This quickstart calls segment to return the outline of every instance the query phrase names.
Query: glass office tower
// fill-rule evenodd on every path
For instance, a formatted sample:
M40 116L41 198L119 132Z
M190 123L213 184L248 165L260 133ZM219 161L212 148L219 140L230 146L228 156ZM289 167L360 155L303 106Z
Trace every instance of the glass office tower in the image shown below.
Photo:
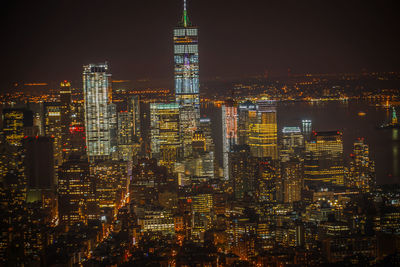
M343 144L342 133L338 131L333 131L329 132L313 132L312 136L310 141L306 142L305 149L304 175L305 185L312 187L317 187L324 186L328 184L344 185L344 173L343 150Z
M273 101L261 100L263 101L257 101L257 111L249 111L249 138L248 140L250 148L251 155L255 157L268 157L274 160L278 159L277 138L277 116L276 103Z
M198 43L198 30L196 27L192 26L188 19L186 7L186 1L184 1L184 8L182 20L179 26L174 29L174 55L175 71L174 75L175 79L175 90L176 100L178 104L194 104L198 106L200 101L199 98L199 66Z
M172 168L179 158L180 154L181 146L179 127L179 105L176 103L151 103L150 106L151 128L151 156L159 160L159 164L167 167Z
M229 178L229 154L232 150L233 146L238 144L238 133L237 135L238 128L237 123L238 119L237 108L233 103L227 103L222 106L222 135L223 133L222 139L223 143L222 147L223 157L223 167L224 177L227 181Z
M71 117L72 109L72 101L71 94L72 94L70 82L66 81L60 83L61 88L60 91L60 118L61 138L62 160L65 161L68 157L71 152L71 138L70 127L72 123Z
M112 117L110 113L111 95L110 85L111 74L108 73L108 67L107 63L103 63L99 64L91 64L84 66L83 77L84 100L85 110L85 121L86 139L87 153L89 160L104 159L108 159L112 151L111 144L111 126L110 122Z

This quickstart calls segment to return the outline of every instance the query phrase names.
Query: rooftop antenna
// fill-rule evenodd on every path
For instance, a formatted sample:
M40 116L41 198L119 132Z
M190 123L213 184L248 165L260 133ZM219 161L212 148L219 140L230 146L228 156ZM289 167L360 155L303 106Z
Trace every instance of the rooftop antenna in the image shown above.
M184 27L187 27L188 23L187 12L187 5L186 0L184 0L183 7L184 7L183 12L183 21Z

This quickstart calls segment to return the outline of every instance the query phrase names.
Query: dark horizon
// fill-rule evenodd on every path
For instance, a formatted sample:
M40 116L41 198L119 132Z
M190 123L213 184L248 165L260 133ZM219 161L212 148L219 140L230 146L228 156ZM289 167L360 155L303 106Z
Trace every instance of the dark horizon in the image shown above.
M241 1L188 0L188 12L190 21L199 28L200 81L218 77L228 77L262 74L267 70L273 75L284 75L290 67L292 73L320 73L374 71L398 71L400 67L400 55L397 49L399 26L394 1L367 3L363 1L267 1L254 1L249 5L243 5ZM135 80L144 78L173 83L173 53L172 30L181 20L182 0L142 2L122 1L109 2L101 1L44 1L40 4L28 1L8 2L2 10L2 35L6 41L2 50L3 70L0 80L1 90L7 89L13 82L20 81L32 82L65 80L80 80L83 64L109 61L113 78Z

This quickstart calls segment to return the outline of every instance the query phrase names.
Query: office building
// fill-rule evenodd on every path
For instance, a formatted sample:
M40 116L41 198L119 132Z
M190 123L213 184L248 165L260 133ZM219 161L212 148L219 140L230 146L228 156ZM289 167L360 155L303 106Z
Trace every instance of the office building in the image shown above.
M305 185L316 187L332 184L339 185L344 185L343 144L342 133L338 131L333 131L329 132L313 132L310 141L307 141L305 145L304 179Z
M257 195L257 200L260 202L274 203L281 199L279 195L281 187L281 179L278 162L270 159L271 158L255 158L256 162L255 161L256 167L256 173L255 184Z
M186 5L186 0L184 0L183 14L181 23L175 28L173 33L174 43L174 60L175 66L174 70L175 84L175 90L176 102L181 105L189 104L194 105L198 108L200 102L199 93L199 65L198 42L198 31L197 27L193 26L189 20Z
M304 119L303 121L302 119L302 132L306 140L309 140L311 136L312 130L312 121L308 119Z
M140 107L140 101L139 96L135 95L130 100L130 102L128 106L128 110L130 113L132 117L132 126L133 134L132 132L134 142L138 143L141 139L141 126Z
M110 113L114 110L111 106L111 91L110 84L111 74L108 73L108 63L103 63L101 64L91 64L84 66L83 75L84 102L85 108L85 123L86 139L87 153L89 160L104 159L109 159L113 151L112 144L112 119L113 115Z
M255 157L268 157L275 161L278 157L277 140L277 120L276 103L273 101L262 100L257 102L257 111L249 111L249 137L248 144L250 147L251 155Z
M180 136L182 143L183 157L186 158L192 156L192 138L196 131L199 124L199 117L200 115L198 107L192 104L184 104L180 105L179 112L179 118Z
M3 109L2 113L3 117L2 116L3 126L3 132L5 139L9 144L18 146L22 146L22 141L25 135L24 129L28 127L33 127L33 112L29 110L25 109L12 108L10 109Z
M256 110L256 104L250 101L245 101L247 102L240 103L238 106L238 144L241 145L247 145L249 142L249 122L250 124L249 115L249 111L253 111L253 115Z
M57 166L61 165L62 161L62 157L61 130L62 130L61 125L61 107L60 103L51 103L47 102L43 104L44 132L45 136L53 138L53 146L55 165Z
M350 164L348 178L346 185L350 187L357 188L363 192L368 192L372 189L375 184L375 166L374 161L371 160L369 156L369 146L365 143L363 137L354 142L353 147L353 151L350 155Z
M131 113L132 112L124 111L120 111L122 112L118 112L118 124L117 139L118 147L119 159L126 161L132 160L134 155L133 142L133 117Z
M297 157L301 158L303 153L304 147L304 137L299 127L283 127L281 135L281 140L280 153L280 157L281 161L285 161L289 160L290 157Z
M120 161L105 161L99 162L91 163L90 168L90 172L94 179L96 185L95 189L97 202L100 208L110 208L116 211L119 207L119 205L125 197L128 191L129 186L128 173L128 166L126 162Z
M70 129L72 121L71 119L72 111L71 85L69 81L64 81L59 85L61 86L60 91L60 122L61 138L60 142L62 158L63 161L67 160L71 151L71 134Z
M249 147L245 145L241 146L237 145L233 147L231 152L229 152L229 177L233 190L235 199L240 200L246 197L251 196L255 196L257 184L258 170L258 166L259 158L253 157L250 152Z
M151 156L159 160L159 164L172 168L181 156L181 144L179 126L180 111L178 103L171 103L167 104L163 103L151 103L150 106L151 130Z
M297 201L301 201L301 194L303 187L303 162L296 158L292 158L287 161L282 163L282 169L283 191L283 197L285 203L292 203Z
M89 169L89 165L86 161L71 160L63 163L59 168L58 181L58 203L60 223L67 226L71 226L79 222L86 223L88 219L92 219L96 218L96 204L94 190L94 185Z
M53 194L55 182L54 163L53 142L53 138L40 136L38 137L26 137L23 142L25 158L24 157L28 191L28 202L41 201L42 199L42 193L49 192Z
M210 151L214 152L215 148L215 146L212 135L211 120L210 118L202 117L199 121L199 125L198 130L203 134L206 141L206 151Z
M147 209L142 212L138 212L139 214L137 221L137 223L141 228L142 232L146 233L147 232L155 233L159 232L165 234L165 235L169 234L171 235L175 233L174 219L172 215L169 211L157 208L153 208L151 209Z
M238 123L237 108L232 101L222 106L222 142L223 166L224 178L229 181L229 154L232 150L234 146L238 144L238 135L237 131L238 131L237 121Z

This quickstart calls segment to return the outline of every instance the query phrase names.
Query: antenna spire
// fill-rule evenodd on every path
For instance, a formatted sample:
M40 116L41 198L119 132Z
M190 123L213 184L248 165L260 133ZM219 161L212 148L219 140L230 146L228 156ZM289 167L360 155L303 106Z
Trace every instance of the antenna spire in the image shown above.
M186 0L184 0L183 7L183 23L184 27L187 27L188 25L187 8Z

